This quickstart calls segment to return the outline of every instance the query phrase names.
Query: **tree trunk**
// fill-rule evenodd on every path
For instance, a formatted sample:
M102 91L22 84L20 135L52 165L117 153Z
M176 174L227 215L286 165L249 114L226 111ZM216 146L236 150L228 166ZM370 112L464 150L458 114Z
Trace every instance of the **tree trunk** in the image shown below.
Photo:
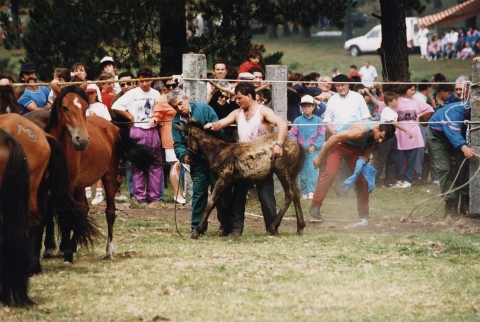
M161 49L161 66L160 70L162 74L169 72L173 72L177 74L182 74L182 54L186 53L187 48L186 37L186 25L185 0L163 0L160 10L161 19L160 20L160 34L159 38Z
M290 37L291 35L290 29L288 23L289 22L285 22L283 25L283 36L286 37Z
M310 38L311 36L310 28L302 28L302 34L303 38Z
M376 51L380 54L382 63L382 74L385 81L404 81L410 79L408 54L407 47L405 16L404 0L380 0L381 11L382 39L381 48Z
M293 23L292 30L292 34L294 35L298 35L300 32L299 27L297 23Z
M278 38L277 27L279 25L275 24L269 24L268 29L268 35L269 39L276 39Z

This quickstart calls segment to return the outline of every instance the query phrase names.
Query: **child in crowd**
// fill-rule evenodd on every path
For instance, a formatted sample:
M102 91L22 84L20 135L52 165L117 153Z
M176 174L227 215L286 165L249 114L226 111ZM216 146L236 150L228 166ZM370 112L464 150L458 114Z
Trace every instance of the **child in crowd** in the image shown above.
M435 61L436 61L438 57L439 47L440 45L437 36L433 36L432 39L432 40L428 47L428 56L429 54L428 61L430 61L433 59Z
M87 117L95 115L99 116L106 119L106 120L111 121L111 117L109 112L106 106L98 100L97 85L91 84L87 86L86 92L88 96L90 104L86 111ZM91 203L92 205L96 205L100 203L104 200L103 191L103 184L100 178L96 184L96 193L94 198ZM88 199L92 197L92 191L91 187L86 187L85 190L86 198Z
M248 60L241 65L240 66L238 70L238 74L240 74L244 72L249 72L250 69L255 68L260 68L262 67L258 64L261 60L261 53L259 50L253 49L249 52L248 56Z
M406 132L401 131L396 133L397 139L398 154L397 165L397 182L393 188L409 188L413 179L416 161L416 157L418 153L417 149L425 146L425 145L418 122L425 117L426 119L435 111L430 105L413 97L416 91L416 84L401 84L397 93L401 96L398 100L398 106L396 111L398 114L398 121L411 135Z
M472 48L471 48L469 43L466 43L465 46L458 55L457 58L458 59L462 58L462 60L465 60L467 58L473 57L474 52L473 52Z
M71 74L69 70L65 68L55 68L54 73L54 80L52 80L51 84L56 84L62 82L70 82L71 80ZM48 101L46 107L49 107L46 109L50 109L56 97L56 92L52 89L51 89L48 97ZM62 88L66 85L61 85L60 88Z
M323 145L325 137L325 131L322 119L314 114L316 107L313 97L309 95L302 96L301 103L300 102L303 114L295 119L292 127L289 133L290 136L307 150L307 155L304 166L301 171L300 176L300 186L303 199L313 199L313 195L318 181L318 170L314 168L313 159L319 154L320 150ZM308 126L303 125L308 123Z
M85 66L81 63L75 63L71 68L71 73L75 75L73 76L72 77L72 81L86 81L87 79L87 74Z
M111 74L114 79L114 80L118 80L118 76L116 74L116 63L113 58L109 56L105 56L100 62L99 66L102 72L102 73L106 73ZM118 82L113 82L113 90L114 94L116 94L120 93L121 89L121 88Z
M114 86L117 83L114 83L114 76L111 75L113 74L107 73L103 73L99 76L98 80L101 81L108 81L110 82L100 83L98 85L101 90L101 102L103 102L107 107L109 111L110 111L114 97L115 97Z
M385 168L384 186L389 188L394 186L392 183L395 175L395 171L397 164L398 151L397 146L397 139L395 135L392 139L384 141L378 144L378 156L376 159L375 166L377 173L376 182L379 182L383 169ZM381 112L380 121L381 123L390 122L398 129L405 132L410 139L413 135L398 123L397 124L398 115L395 111L398 105L398 94L391 92L384 92L384 102L385 106Z

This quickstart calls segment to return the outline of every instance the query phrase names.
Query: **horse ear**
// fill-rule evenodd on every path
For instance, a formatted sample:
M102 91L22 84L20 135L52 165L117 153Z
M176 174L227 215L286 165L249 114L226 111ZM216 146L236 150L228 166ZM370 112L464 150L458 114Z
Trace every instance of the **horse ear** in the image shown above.
M55 83L50 83L50 86L52 90L53 90L56 95L59 95L61 91L61 87Z
M186 131L186 127L185 126L177 125L176 126L180 131L185 132Z

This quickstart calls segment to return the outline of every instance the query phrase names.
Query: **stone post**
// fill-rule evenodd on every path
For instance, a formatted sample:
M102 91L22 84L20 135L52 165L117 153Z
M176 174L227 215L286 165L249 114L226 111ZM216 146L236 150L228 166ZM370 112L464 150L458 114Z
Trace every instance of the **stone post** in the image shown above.
M477 216L480 215L480 176L477 176L469 185L470 204L469 209L470 214ZM471 122L480 122L480 87L476 85L471 87L470 91L471 99ZM480 130L470 131L471 147L474 148L480 154ZM480 62L472 65L472 84L478 84L480 81ZM471 180L480 165L479 158L474 158L469 163L470 178ZM471 124L471 129L476 128L480 126L480 124Z
M271 89L272 99L272 108L276 114L280 116L283 120L287 121L287 85L285 81L287 80L287 66L283 65L266 65L266 82L275 81L283 81L278 83L272 83ZM282 187L277 177L274 174L274 181L275 193L279 193L283 191Z
M207 76L207 67L206 56L202 54L183 54L182 65L183 69L182 76L186 78L200 79L201 76ZM184 89L188 97L190 102L206 103L207 95L207 86L205 81L191 80L184 80Z

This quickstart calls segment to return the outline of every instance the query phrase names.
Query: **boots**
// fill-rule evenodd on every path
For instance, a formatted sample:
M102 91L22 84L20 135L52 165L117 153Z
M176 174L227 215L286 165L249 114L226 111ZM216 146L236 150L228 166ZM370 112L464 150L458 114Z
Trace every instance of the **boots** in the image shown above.
M460 208L460 214L463 215L467 215L469 212L469 195L461 195Z
M445 200L445 212L443 218L447 218L449 216L453 217L458 215L457 210L458 204L458 200L456 199L447 199L449 200Z

